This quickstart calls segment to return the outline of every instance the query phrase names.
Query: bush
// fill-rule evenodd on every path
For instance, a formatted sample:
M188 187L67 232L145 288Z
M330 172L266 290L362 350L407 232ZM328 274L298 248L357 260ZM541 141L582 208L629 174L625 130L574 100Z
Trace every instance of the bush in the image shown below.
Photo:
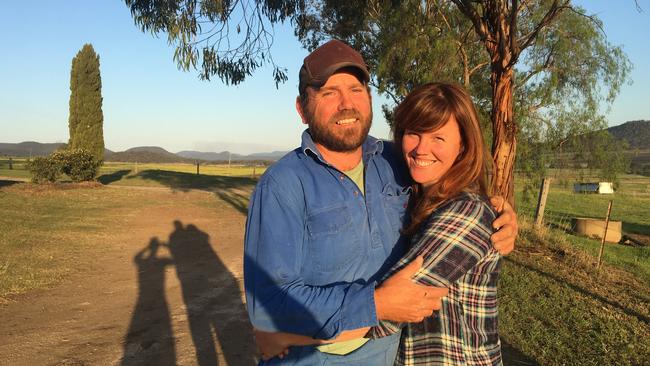
M62 169L62 172L69 176L72 181L75 182L86 181L94 179L102 162L100 161L96 161L93 155L88 151L81 149L74 149L72 150L68 150L56 151L51 155L51 159L58 161Z
M27 163L26 168L31 171L32 177L32 182L38 183L55 182L59 178L62 173L62 167L61 162L50 157L37 157Z
M32 172L32 181L36 183L55 182L64 172L74 182L88 181L94 179L102 162L96 161L91 153L82 149L75 149L73 150L62 150L56 151L48 157L38 157L28 163L27 168Z

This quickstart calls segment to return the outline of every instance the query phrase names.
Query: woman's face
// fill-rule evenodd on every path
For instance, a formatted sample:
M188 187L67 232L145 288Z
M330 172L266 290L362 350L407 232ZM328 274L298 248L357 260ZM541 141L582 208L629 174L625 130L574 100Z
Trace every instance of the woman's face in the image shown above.
M415 182L419 183L425 186L435 183L449 170L456 160L462 149L462 142L458 123L453 116L442 127L435 131L419 132L406 130L402 139L402 151L405 157L411 176Z

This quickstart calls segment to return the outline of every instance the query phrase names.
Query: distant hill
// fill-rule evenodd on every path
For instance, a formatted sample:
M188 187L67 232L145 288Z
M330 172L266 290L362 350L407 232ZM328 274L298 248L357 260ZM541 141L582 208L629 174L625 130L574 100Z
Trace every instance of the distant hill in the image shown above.
M229 159L234 160L238 160L242 158L242 155L236 154L232 154L227 151L223 151L218 153L214 152L185 151L181 151L176 154L179 156L190 159L195 159L209 161L228 161Z
M639 120L637 121L630 121L617 126L611 127L607 129L608 132L618 139L622 139L628 142L630 149L636 149L643 150L650 149L650 121L644 120Z
M248 155L247 156L248 158L257 159L271 160L276 161L278 160L288 153L288 151L274 151L270 153L256 153Z
M247 161L277 161L288 152L286 151L275 151L268 153L257 153L246 155L232 153L225 151L217 153L213 152L183 151L177 153L177 155L190 159L195 159L207 161L217 161L221 162L226 161L238 162Z
M42 143L30 141L17 143L0 143L0 155L20 157L39 156L45 156L50 154L63 145L63 143ZM111 150L105 149L105 156L113 153Z
M193 163L198 160L212 162L228 162L229 160L234 163L243 162L252 162L254 161L262 163L272 161L276 161L288 152L284 151L275 151L267 153L256 153L248 155L237 154L224 151L218 153L214 152L182 151L175 154L168 151L163 148L155 146L142 146L128 149L117 153L107 149L105 151L105 161L114 162L166 163ZM18 157L41 156L49 155L64 144L57 143L22 142L20 143L0 143L0 156L13 156Z
M128 162L151 163L179 163L194 162L172 153L160 147L150 146L144 146L140 147L131 148L125 151L119 152L115 152L106 156L104 161L117 162Z

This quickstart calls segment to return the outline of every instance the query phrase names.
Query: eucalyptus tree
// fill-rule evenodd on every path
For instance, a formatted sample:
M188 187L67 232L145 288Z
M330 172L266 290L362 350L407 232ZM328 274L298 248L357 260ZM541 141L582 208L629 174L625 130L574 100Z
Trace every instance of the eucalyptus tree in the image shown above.
M187 0L183 1L125 0L136 22L144 32L167 33L168 41L176 46L175 60L182 69L198 68L201 78L207 79L215 75L228 84L237 84L261 65L272 64L275 83L286 81L286 70L274 63L271 54L273 24L291 20L297 36L306 48L311 50L330 37L346 41L362 52L372 72L372 82L379 92L389 96L394 103L382 106L389 121L393 107L416 85L433 80L458 81L471 92L484 120L495 166L493 178L495 191L513 200L513 178L518 137L539 141L524 150L526 158L538 158L537 149L541 142L550 140L558 143L569 136L605 126L602 105L612 102L627 78L631 65L621 48L608 42L600 20L568 0L327 0L321 1L299 0Z

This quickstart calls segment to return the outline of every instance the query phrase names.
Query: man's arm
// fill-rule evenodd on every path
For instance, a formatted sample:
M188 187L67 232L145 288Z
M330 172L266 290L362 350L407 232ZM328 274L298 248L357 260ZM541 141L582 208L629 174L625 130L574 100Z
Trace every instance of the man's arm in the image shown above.
M448 294L448 288L426 286L418 284L413 281L413 276L421 269L423 262L423 257L419 256L405 267L384 281L375 291L375 303L378 320L387 320L397 322L420 322L426 317L430 316L435 310L439 310L441 305L441 298Z
M515 242L518 232L518 225L517 216L511 205L501 196L490 197L491 203L499 215L492 224L495 231L491 238L494 247L501 255L507 255L514 250Z
M303 257L303 244L305 233L305 209L300 187L292 187L291 183L274 181L271 176L266 176L257 187L251 199L247 221L245 243L244 276L249 317L254 327L266 331L279 331L300 334L319 339L330 339L336 337L342 330L371 326L377 322L373 300L374 284L361 281L351 283L341 282L323 286L312 286L305 283L302 277Z

